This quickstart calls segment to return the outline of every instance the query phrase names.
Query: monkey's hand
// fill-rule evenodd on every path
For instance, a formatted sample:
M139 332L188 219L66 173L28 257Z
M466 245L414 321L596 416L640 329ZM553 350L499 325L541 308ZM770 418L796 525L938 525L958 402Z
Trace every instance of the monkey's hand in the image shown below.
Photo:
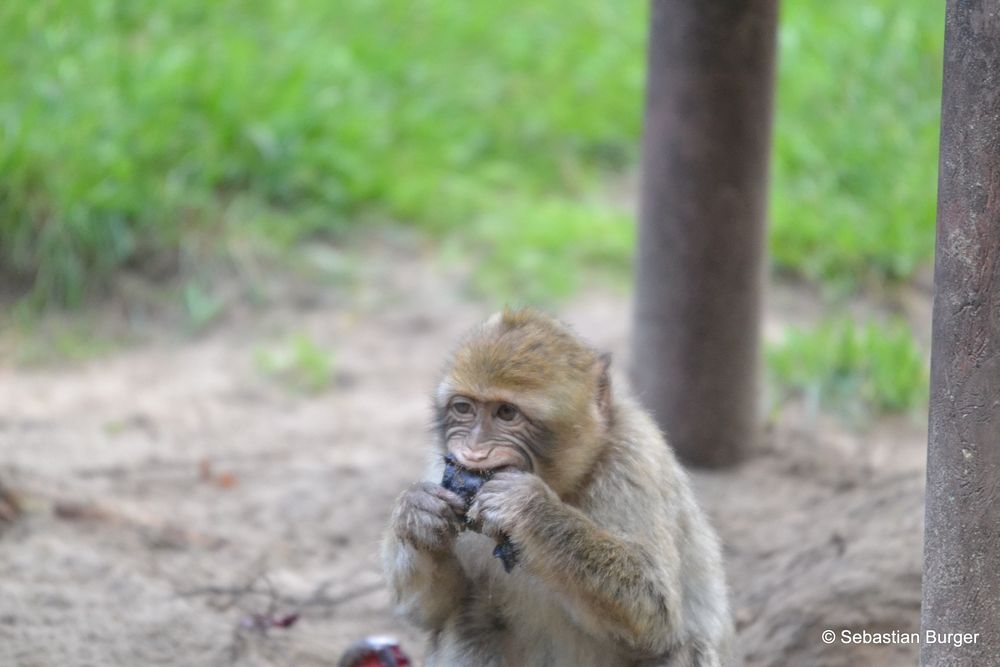
M412 486L399 497L391 519L392 530L399 540L420 550L431 552L444 552L449 551L461 527L464 502L460 496L443 488L439 485L423 481Z
M499 540L507 536L517 545L524 523L531 512L547 502L560 502L553 490L539 477L530 473L519 471L504 471L496 474L484 484L475 497L467 513L469 521L487 536Z
M390 591L397 609L416 624L427 630L438 630L457 606L459 599L468 586L466 578L452 549L455 537L461 526L460 514L464 508L463 499L436 484L426 482L413 485L399 497L392 515L387 536L383 543L382 556Z

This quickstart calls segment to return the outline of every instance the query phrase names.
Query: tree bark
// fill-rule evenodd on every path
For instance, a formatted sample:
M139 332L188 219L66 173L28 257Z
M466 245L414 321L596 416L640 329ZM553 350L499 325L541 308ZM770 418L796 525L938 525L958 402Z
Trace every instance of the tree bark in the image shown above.
M947 0L937 228L927 483L925 519L921 665L1000 667L1000 4L995 0ZM977 641L961 647L927 641L927 632L978 633Z
M681 458L692 465L721 466L736 462L757 434L760 305L762 288L777 11L777 0L654 0L652 5L643 150L640 225L637 257L633 381L640 398L655 416Z

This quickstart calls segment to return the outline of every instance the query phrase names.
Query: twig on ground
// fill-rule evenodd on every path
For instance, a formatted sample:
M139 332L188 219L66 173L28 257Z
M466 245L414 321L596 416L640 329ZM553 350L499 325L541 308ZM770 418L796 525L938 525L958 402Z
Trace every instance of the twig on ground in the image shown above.
M380 582L374 582L332 595L327 592L336 581L325 580L316 585L310 593L303 597L282 594L277 591L267 574L257 574L244 584L236 586L225 586L211 585L192 588L177 592L180 597L196 597L205 596L222 598L223 602L214 606L220 610L227 610L251 598L257 601L248 605L245 613L239 617L233 628L230 656L231 661L235 663L245 651L248 643L253 637L267 639L273 629L288 629L295 625L308 609L330 609L378 590L385 585Z
M258 588L256 579L243 586L202 586L178 592L181 597L216 596L229 598L231 602L220 608L228 609L241 598L256 596L275 600L279 603L293 606L302 609L313 607L334 607L364 596L385 587L383 582L374 582L353 588L334 595L329 595L326 591L335 582L327 580L318 585L309 596L302 598L282 594Z

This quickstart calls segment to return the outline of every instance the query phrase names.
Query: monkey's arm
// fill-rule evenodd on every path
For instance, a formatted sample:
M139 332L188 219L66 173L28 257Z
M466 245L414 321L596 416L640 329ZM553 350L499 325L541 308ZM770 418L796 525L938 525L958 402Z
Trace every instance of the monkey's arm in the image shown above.
M391 595L396 606L411 622L425 630L439 629L444 623L450 611L454 609L463 590L467 585L466 577L455 555L451 552L433 553L419 550L389 535L383 545L383 560Z
M466 577L452 549L460 520L458 513L463 507L461 498L433 483L416 484L398 499L382 549L383 564L394 603L416 625L429 630L437 629L443 624L466 584Z
M470 515L481 522L485 533L506 533L517 547L525 569L545 581L560 595L571 618L590 635L615 641L639 657L653 657L666 654L679 643L680 588L676 570L666 565L677 560L677 548L672 542L660 540L656 552L627 541L602 528L580 510L564 503L537 476L520 473L501 473L485 485L470 510Z
M557 500L544 502L527 516L511 538L521 548L526 568L538 574L566 597L566 605L574 621L594 636L609 636L640 655L651 657L665 653L676 643L680 619L679 586L639 545L627 543L597 525L587 515Z

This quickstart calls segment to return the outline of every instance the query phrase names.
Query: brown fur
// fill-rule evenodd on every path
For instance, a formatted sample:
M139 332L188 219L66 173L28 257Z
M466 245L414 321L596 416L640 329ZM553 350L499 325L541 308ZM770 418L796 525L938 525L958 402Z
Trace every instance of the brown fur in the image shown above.
M439 667L540 665L712 667L724 664L731 628L717 538L695 503L685 475L652 420L630 397L612 388L607 358L580 341L566 326L535 310L505 310L468 334L450 360L434 401L444 436L437 450L502 456L527 434L546 443L530 443L527 462L518 470L497 473L480 490L467 514L483 534L462 532L462 512L454 497L433 484L442 478L437 457L425 483L401 496L383 550L391 590L402 612L433 635L428 664ZM512 573L506 573L491 554L494 541L508 536L522 556ZM495 419L496 405L516 405L521 422ZM454 415L454 400L470 403L473 409Z

